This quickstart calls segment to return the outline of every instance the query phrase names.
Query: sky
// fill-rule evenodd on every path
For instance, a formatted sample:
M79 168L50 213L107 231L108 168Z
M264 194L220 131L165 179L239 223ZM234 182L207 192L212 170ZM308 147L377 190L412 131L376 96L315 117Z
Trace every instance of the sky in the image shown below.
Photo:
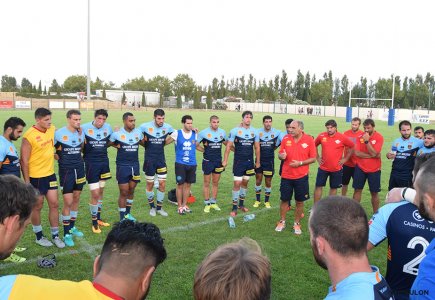
M309 72L319 78L332 69L334 79L346 74L354 84L363 76L374 81L381 77L388 77L392 74L413 77L417 74L435 73L435 38L433 21L434 1L374 0L357 1L351 0L267 0L157 0L90 0L91 26L91 78L114 82L118 86L130 79L141 76L148 78L158 75L168 76L172 80L178 73L188 73L198 84L209 85L214 77L229 79L250 74L259 79L272 79L284 69L290 80L294 80L299 69L304 73ZM20 84L23 76L35 84L41 80L48 88L54 77L60 84L70 75L87 75L87 0L1 0L0 5L0 75L14 76Z

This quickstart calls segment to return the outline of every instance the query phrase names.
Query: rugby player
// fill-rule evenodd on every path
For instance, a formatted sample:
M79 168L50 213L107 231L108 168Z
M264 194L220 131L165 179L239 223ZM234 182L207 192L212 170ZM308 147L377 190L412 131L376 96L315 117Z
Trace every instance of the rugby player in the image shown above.
M143 135L141 131L135 127L135 123L136 119L132 113L126 112L122 116L124 126L118 131L113 132L109 139L111 143L109 144L117 149L116 164L116 177L118 184L119 190L118 205L118 209L121 221L125 219L136 221L131 212L134 196L135 188L140 181L139 150L139 145L143 145Z
M59 248L64 248L65 244L59 237L58 186L56 176L54 172L54 142L55 126L51 124L51 111L45 108L36 108L35 115L36 124L30 128L24 133L21 148L21 158L20 162L24 181L31 184L38 190L40 195L31 216L31 221L37 244L45 247L49 247L53 245L43 234L43 230L41 224L41 213L44 197L47 199L49 208L48 215L52 239L55 245Z
M165 195L167 172L167 167L165 159L164 149L166 138L169 135L174 131L173 127L165 122L165 112L161 109L156 109L154 112L154 120L143 124L139 127L144 137L144 145L145 149L143 171L146 177L146 195L150 208L150 216L156 216L156 212L162 216L168 216L167 212L163 210L162 206ZM155 204L154 183L154 177L157 173L158 183L158 187L156 192L157 208Z
M205 213L209 213L211 208L212 209L219 211L221 210L217 203L218 187L221 174L224 170L222 163L222 144L227 145L227 138L226 133L223 129L219 128L219 117L215 115L210 117L210 126L199 133L197 144L197 150L204 152L202 164L203 176L203 193L205 206L204 211ZM212 183L211 198L210 196L210 180ZM201 142L203 146L199 146Z
M230 214L233 217L237 215L237 209L239 209L243 212L247 212L249 210L244 206L244 202L246 195L247 187L250 177L255 174L255 168L260 168L260 150L259 137L257 131L250 125L253 118L253 113L250 111L244 111L242 114L242 123L240 127L233 128L230 132L229 139L227 144L223 162L222 163L223 167L227 166L228 159L231 148L234 144L234 155L233 172L234 178L232 194L232 210ZM254 149L255 151L255 164L254 161Z
M108 117L108 112L104 109L95 110L93 121L85 124L82 126L82 130L85 136L85 142L83 150L83 156L85 163L86 178L87 180L91 195L90 209L92 221L92 231L95 233L101 233L100 227L105 227L110 226L110 224L101 219L101 214L103 202L103 194L106 181L111 178L109 162L107 150L110 136L113 132L111 126L106 121Z
M261 198L263 175L265 180L265 193L264 204L266 208L272 208L269 201L272 187L272 180L274 173L274 162L275 150L280 144L280 139L279 139L281 132L278 130L272 127L272 117L268 115L263 117L263 128L259 129L258 132L260 147L260 167L255 169L256 177L256 184L255 188L256 194L256 200L253 205L253 207L258 208L261 203Z
M354 153L350 156L350 159L346 161L343 165L342 188L342 196L347 196L348 187L351 178L354 179L354 174L356 163L356 157ZM355 116L351 121L351 128L343 133L346 137L352 141L355 146L359 139L359 137L364 133L360 129L361 119ZM347 147L344 155L347 155Z
M77 110L73 109L68 111L66 115L67 119L67 125L59 129L55 132L54 142L58 161L60 186L62 191L64 203L62 211L62 217L64 232L64 241L66 245L70 247L74 246L73 236L78 237L83 237L83 234L75 225L77 218L81 192L86 181L85 175L84 164L81 154L84 142L84 134L80 128L81 118L81 113Z

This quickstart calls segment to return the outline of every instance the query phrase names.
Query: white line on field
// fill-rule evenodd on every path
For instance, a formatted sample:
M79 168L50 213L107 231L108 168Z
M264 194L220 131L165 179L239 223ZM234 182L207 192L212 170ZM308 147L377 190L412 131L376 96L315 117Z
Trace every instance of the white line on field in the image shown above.
M87 242L84 238L76 239L76 244L79 244L79 249L71 249L71 250L54 253L56 258L65 256L70 255L77 255L81 253L87 253L92 257L96 257L99 253L100 249L102 248L103 244L98 244L92 245ZM161 234L180 231L184 231L205 225L209 225L228 220L228 216L225 216L194 223L192 223L182 226L169 227L169 228L161 230ZM17 266L17 263L7 262L9 263L0 263L0 270L8 269ZM24 262L19 264L20 265L32 264L37 262L40 257L28 259ZM275 208L270 209L262 208L264 209L255 210L253 213L257 215L274 209ZM236 217L236 219L242 220L242 216Z

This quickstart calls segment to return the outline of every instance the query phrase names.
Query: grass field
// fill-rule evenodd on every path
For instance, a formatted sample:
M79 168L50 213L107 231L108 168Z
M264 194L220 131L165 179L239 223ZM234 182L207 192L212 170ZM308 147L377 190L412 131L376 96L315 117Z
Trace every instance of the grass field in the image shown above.
M198 200L191 207L194 213L180 217L176 212L176 207L164 202L164 208L170 215L166 218L159 216L153 218L149 216L149 207L145 198L145 177L137 187L132 212L138 220L152 222L158 225L165 240L168 257L155 273L148 299L192 299L193 276L196 268L206 254L221 244L247 236L257 240L272 263L272 299L319 299L325 296L330 283L327 272L318 267L313 258L307 226L307 217L302 220L302 236L294 236L290 226L279 234L273 230L279 218L279 176L274 176L271 198L272 209L266 210L263 205L257 209L251 208L255 199L254 180L249 183L246 205L256 216L255 220L244 224L240 213L235 220L237 225L236 229L230 229L227 220L231 207L232 171L232 153L227 171L222 174L218 202L223 211L203 214L202 179L201 165L202 153L197 153L198 162L197 183L192 186L192 191ZM60 250L54 247L46 249L35 244L31 225L27 229L18 246L29 248L23 255L29 259L24 264L0 263L0 275L21 273L32 274L48 278L75 280L92 280L92 267L94 258L99 252L108 230L106 227L101 235L92 234L90 223L89 203L89 191L86 186L82 194L77 225L85 234L84 238L75 240L77 246ZM218 114L221 126L227 133L241 122L241 113L218 111L168 111L165 120L175 128L181 128L181 115L190 113L193 117L194 126L202 130L208 126L208 119L211 114ZM376 128L384 137L382 176L380 199L382 203L386 195L391 164L385 157L391 142L399 134L396 127L388 127L386 122L377 121ZM106 184L102 217L113 224L119 219L117 208L118 189L114 177ZM285 115L272 115L274 127L284 131L284 120L290 117L302 119L305 123L305 131L315 136L324 130L325 117ZM384 275L386 266L386 246L382 245L370 252L369 256L371 264L377 265ZM165 149L168 171L167 190L175 188L174 163L174 148L171 144ZM36 264L36 257L55 252L58 258L58 266L52 269L39 269ZM34 123L33 112L27 111L0 111L0 121L2 125L9 116L18 116L24 119L29 127ZM152 120L152 111L135 111L137 128L141 123ZM53 111L53 122L58 129L66 124L65 111ZM122 111L110 111L108 121L113 126L122 126ZM362 204L370 218L372 214L369 194L367 186L363 194ZM310 192L312 197L317 167L316 163L311 165L310 182ZM47 219L47 206L45 202L42 219L45 234L49 236L49 227ZM254 113L253 127L262 127L262 113ZM93 119L93 112L82 111L82 124ZM109 152L113 177L115 169L115 149L111 148ZM344 131L351 127L342 119L337 119L339 131ZM288 225L293 223L293 210L287 216ZM312 205L312 198L305 204L306 212ZM141 166L143 162L143 147L140 151ZM59 193L59 206L62 207L62 199Z

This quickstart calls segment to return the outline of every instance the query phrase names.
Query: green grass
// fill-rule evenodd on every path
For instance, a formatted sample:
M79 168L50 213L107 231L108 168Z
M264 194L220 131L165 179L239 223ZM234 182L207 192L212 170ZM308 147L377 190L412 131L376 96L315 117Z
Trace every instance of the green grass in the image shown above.
M168 218L158 216L153 218L148 215L149 208L145 198L145 181L142 175L142 182L137 186L132 212L140 221L154 222L162 231L169 258L156 270L148 299L192 299L193 278L196 268L206 254L221 244L239 239L246 236L257 240L272 263L272 299L319 299L325 296L330 283L327 272L318 267L312 256L307 225L307 217L302 220L303 233L300 237L293 234L290 227L279 233L273 231L279 216L279 176L274 177L271 199L272 209L253 209L251 206L255 198L253 179L248 186L247 205L257 217L251 222L243 223L241 214L236 217L237 228L231 230L227 223L227 217L231 208L232 168L230 154L230 164L222 176L220 183L219 205L223 208L221 212L203 213L201 163L201 153L198 153L198 169L197 184L192 185L192 190L198 201L191 206L193 213L185 216L179 216L176 212L176 208L165 201L164 207L170 214ZM71 249L43 248L34 244L34 236L29 225L18 245L29 248L23 255L31 261L20 265L0 262L0 275L21 273L38 275L46 278L76 280L92 279L92 264L104 241L105 234L98 235L91 233L89 207L89 191L86 186L82 194L77 225L86 235L82 240L78 239L75 247ZM227 133L241 122L241 113L217 111L210 112L200 111L167 111L166 121L176 128L181 128L180 118L184 113L193 115L195 128L203 129L208 126L208 119L211 114L218 114L221 126ZM382 186L381 199L385 199L391 165L384 157L391 142L398 134L396 127L388 127L385 122L377 121L377 130L383 134L385 141L383 151ZM324 130L325 117L285 115L273 115L273 126L284 131L284 122L287 117L299 118L305 121L305 131L315 136ZM115 223L119 218L117 208L118 189L114 178L111 178L105 190L103 216L108 222ZM53 252L60 253L57 267L52 269L40 269L32 259ZM171 144L165 149L168 168L167 190L175 187L174 164L174 148ZM386 262L386 248L383 244L369 254L370 262L380 267L382 273L385 274ZM0 111L0 120L2 124L11 115L22 117L30 127L34 123L32 111ZM152 119L152 111L135 111L137 126ZM122 126L121 118L123 111L110 111L108 121L113 126ZM53 123L59 128L65 125L65 111L57 111L53 112ZM362 204L371 218L372 212L367 186L363 193ZM310 191L312 196L317 168L317 164L311 164ZM47 219L47 206L45 202L42 219L45 234L49 236L49 227ZM262 113L254 113L253 127L262 127ZM112 176L115 177L115 148L109 150L111 162ZM93 120L93 111L83 111L82 123ZM339 131L345 131L350 127L343 119L337 119ZM288 224L292 224L293 210L288 215ZM306 202L306 210L312 206L312 199ZM141 165L143 162L143 147L140 151ZM59 206L62 207L62 199L59 193ZM103 229L104 233L110 229Z

